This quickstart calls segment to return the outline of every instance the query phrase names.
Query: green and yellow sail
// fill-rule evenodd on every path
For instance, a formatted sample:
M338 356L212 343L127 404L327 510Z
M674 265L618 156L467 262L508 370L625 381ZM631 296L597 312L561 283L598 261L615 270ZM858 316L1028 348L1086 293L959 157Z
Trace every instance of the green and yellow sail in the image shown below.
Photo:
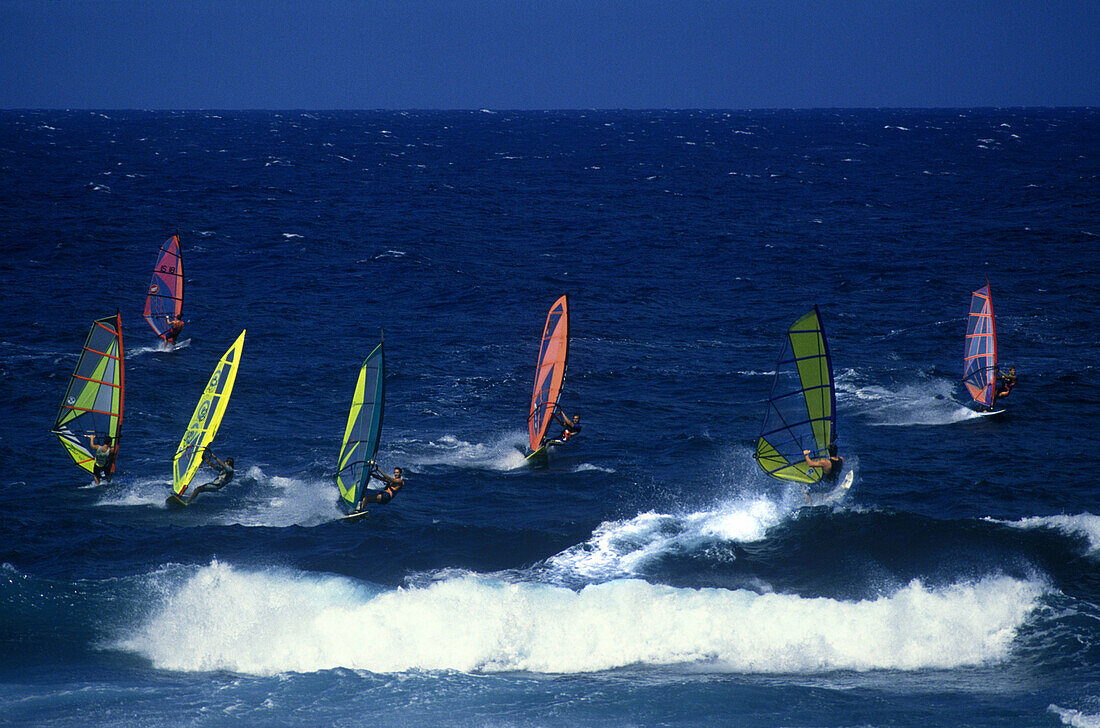
M200 398L173 459L173 490L178 495L183 495L202 462L202 453L216 435L232 392L242 352L246 331L242 330L237 339L217 364Z
M95 436L98 445L110 438L117 447L121 431L124 397L124 361L120 315L116 312L115 316L98 319L92 325L63 399L52 431L78 466L89 472L93 470L95 457L89 436ZM113 472L114 464L112 459L108 472Z
M338 461L337 483L342 501L352 509L356 507L373 469L380 439L384 407L384 360L383 345L381 342L362 363L353 396Z
M818 308L813 310L800 317L788 329L769 396L764 420L754 456L757 462L766 473L777 478L811 484L820 481L823 475L821 468L808 466L803 450L810 450L810 458L827 457L828 445L836 440L835 391L830 355Z

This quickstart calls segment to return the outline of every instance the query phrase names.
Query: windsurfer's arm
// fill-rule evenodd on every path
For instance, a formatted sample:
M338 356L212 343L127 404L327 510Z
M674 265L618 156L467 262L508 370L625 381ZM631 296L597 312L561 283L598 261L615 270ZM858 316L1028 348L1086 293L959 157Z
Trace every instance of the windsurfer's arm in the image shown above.
M824 467L829 463L829 459L811 459L809 455L811 450L803 450L804 457L807 464L813 467Z

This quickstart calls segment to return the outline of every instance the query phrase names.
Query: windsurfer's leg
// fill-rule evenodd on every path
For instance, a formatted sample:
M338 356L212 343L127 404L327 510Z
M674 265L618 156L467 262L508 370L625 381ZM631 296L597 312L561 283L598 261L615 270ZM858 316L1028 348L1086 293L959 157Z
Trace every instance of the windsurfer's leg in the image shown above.
M367 504L386 504L391 500L392 496L384 490L364 496L361 500L362 503Z
M199 493L203 492L216 491L221 487L211 487L215 483L211 482L199 486L192 492L187 501L189 503L195 499Z

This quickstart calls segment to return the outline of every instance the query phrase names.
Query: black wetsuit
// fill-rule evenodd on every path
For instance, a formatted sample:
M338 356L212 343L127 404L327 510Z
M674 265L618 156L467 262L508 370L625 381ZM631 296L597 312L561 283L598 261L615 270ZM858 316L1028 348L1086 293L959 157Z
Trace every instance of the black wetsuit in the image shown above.
M837 481L843 468L843 460L838 457L830 457L831 468L828 472L823 474L822 481L831 483Z
M212 481L202 485L194 490L188 499L189 504L200 492L211 492L220 490L223 487L231 480L235 472L234 468L228 465L222 466L216 465L215 467L220 471L217 477Z
M548 445L552 444L558 446L564 445L570 438L579 433L581 429L581 425L577 424L568 423L563 425L563 430L557 439L548 440L545 444Z
M111 470L114 458L114 451L112 447L106 454L97 449L95 452L95 461L93 467L93 474L96 479L110 481L111 477Z
M387 481L387 486L379 491L373 491L361 497L360 502L359 510L369 504L387 504L404 486L403 477L399 484L392 481Z

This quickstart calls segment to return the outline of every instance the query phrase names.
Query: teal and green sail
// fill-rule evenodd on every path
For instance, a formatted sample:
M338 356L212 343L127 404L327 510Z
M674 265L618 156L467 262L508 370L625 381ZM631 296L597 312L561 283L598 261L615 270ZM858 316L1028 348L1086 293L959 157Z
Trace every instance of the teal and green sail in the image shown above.
M755 454L756 461L767 474L778 478L812 484L822 479L821 469L807 465L803 451L809 449L811 458L826 457L829 445L836 440L835 397L834 381L829 351L817 306L797 320L787 330L784 346L777 365Z
M338 462L337 482L343 502L352 509L356 507L369 480L371 471L374 467L381 434L384 404L384 364L383 345L381 342L363 362L353 396Z
M105 443L109 437L117 448L121 430L124 396L124 364L120 314L114 316L98 319L92 325L60 406L57 418L52 430L78 466L89 472L93 470L95 458L90 437L95 437L97 444ZM113 473L114 463L113 457L108 469Z

